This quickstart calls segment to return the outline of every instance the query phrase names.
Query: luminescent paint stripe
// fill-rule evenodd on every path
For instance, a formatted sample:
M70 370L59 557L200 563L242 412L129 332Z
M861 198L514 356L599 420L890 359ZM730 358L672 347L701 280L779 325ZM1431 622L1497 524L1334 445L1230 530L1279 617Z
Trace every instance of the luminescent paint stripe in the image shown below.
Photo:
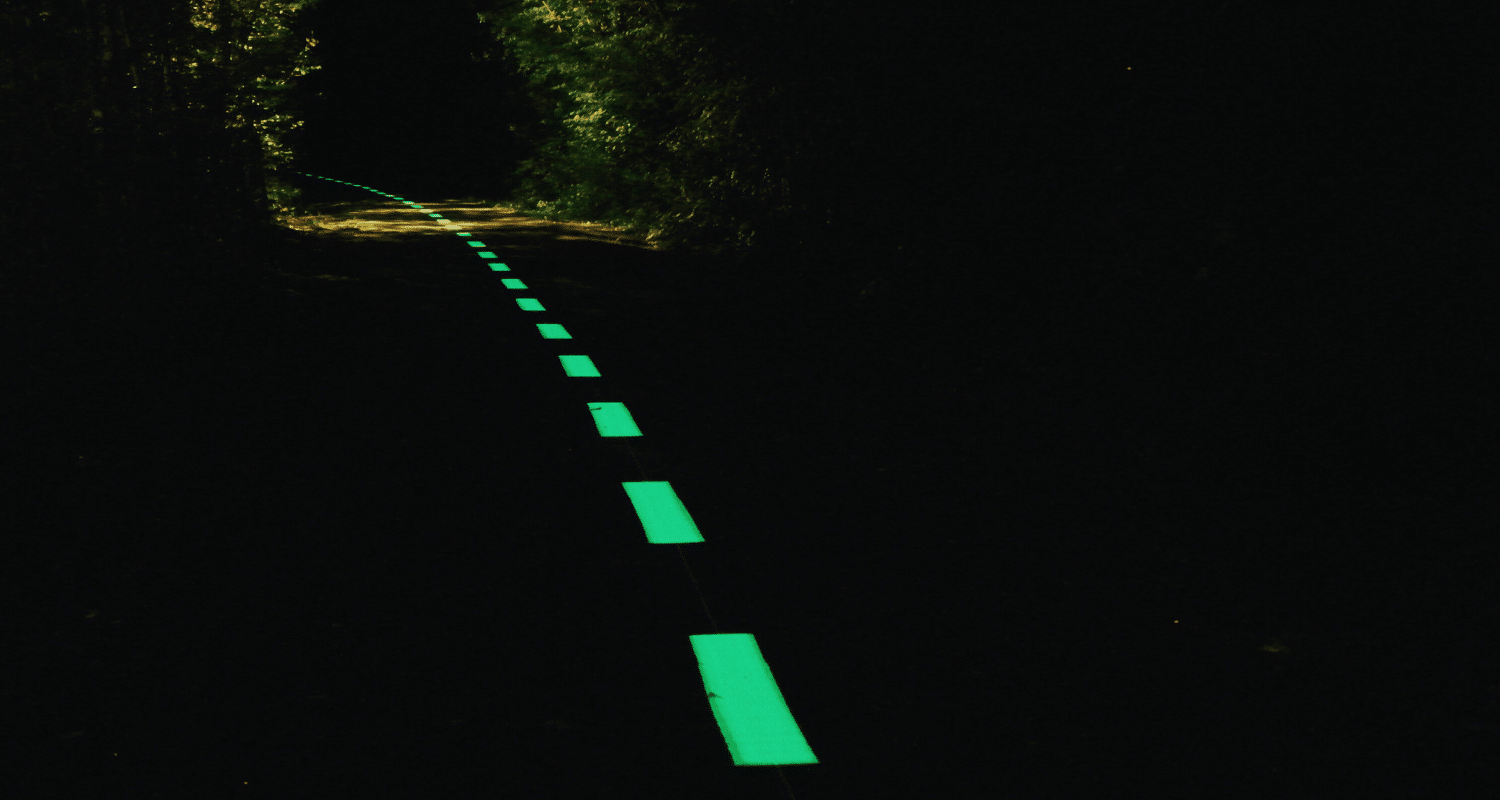
M588 355L558 355L566 376L572 377L601 377L601 375L591 360ZM570 337L554 337L558 338L572 338Z
M710 706L735 766L775 766L819 763L795 721L752 634L746 633L689 635ZM667 481L628 481L621 484L631 502L649 544L703 543L704 539L683 503ZM601 437L642 436L623 403L588 403ZM571 377L600 377L599 372L587 355L558 356L566 374ZM573 339L561 324L537 323L540 335L545 339ZM545 310L536 298L517 298L517 305L525 311ZM505 279L506 288L526 288L520 280ZM371 189L375 193L421 208L418 204ZM490 264L492 271L511 271L505 263ZM484 259L498 258L493 252L483 251L477 254ZM482 243L471 242L471 246L484 247ZM428 214L442 221L440 214Z
M642 525L648 544L702 543L704 539L685 506L667 481L637 481L621 483Z
M730 753L735 766L757 766L819 763L791 714L753 635L748 633L690 634L689 639L697 660L710 706Z
M520 279L507 278L502 279L502 283L506 288L516 290L529 288Z
M468 241L469 246L476 248L482 248L486 247L485 243L478 241Z
M624 403L614 402L592 402L587 405L601 437L624 437L643 436L634 421Z

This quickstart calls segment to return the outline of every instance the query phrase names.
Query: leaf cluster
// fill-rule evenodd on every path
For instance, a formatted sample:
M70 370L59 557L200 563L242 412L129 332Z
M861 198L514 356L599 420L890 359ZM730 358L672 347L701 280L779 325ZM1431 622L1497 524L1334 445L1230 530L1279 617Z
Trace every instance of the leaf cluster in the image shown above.
M782 87L743 68L727 38L746 31L726 21L723 6L687 0L507 0L480 14L510 57L513 68L524 77L540 123L527 133L534 155L520 165L516 206L548 218L592 220L625 227L664 248L717 254L746 249L794 214L789 158L793 145L783 134Z
M0 233L18 255L3 284L9 312L73 285L162 260L130 255L192 241L215 241L262 222L295 198L268 176L293 158L289 138L300 124L288 90L294 80L318 68L310 55L316 42L295 31L296 15L317 0L161 0L157 2L24 0L0 10L0 147L7 156L0 164L0 183L19 189L0 194ZM88 237L67 236L65 230L87 229Z

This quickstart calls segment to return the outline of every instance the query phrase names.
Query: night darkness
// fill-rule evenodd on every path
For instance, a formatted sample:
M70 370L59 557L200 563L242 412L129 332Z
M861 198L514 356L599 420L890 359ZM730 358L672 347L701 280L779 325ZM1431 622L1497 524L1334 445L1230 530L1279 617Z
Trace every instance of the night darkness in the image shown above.
M500 49L476 17L474 2L392 3L387 4L324 2L305 16L306 25L319 40L318 53L324 67L298 86L307 99L306 126L299 142L307 159L303 170L325 175L360 175L359 181L370 185L401 186L403 191L502 196L509 190L509 173L521 151L509 128L530 111L515 92L522 79L507 74L503 62L479 60L485 52Z
M1500 289L1494 13L1446 3L1259 9L1229 2L1081 3L731 2L692 23L715 35L744 77L785 87L786 135L806 134L798 173L826 199L833 244L784 245L713 257L623 245L612 232L525 223L504 209L540 119L472 1L324 2L298 19L323 67L297 83L296 162L278 174L314 213L386 226L381 237L278 229L255 247L178 247L172 256L234 266L244 277L191 292L163 278L64 303L24 341L6 395L16 427L5 468L15 532L5 556L13 736L36 749L25 798L391 797L1071 797L1238 798L1472 794L1496 747L1500 430L1494 414ZM752 631L819 764L735 768L710 710L687 636ZM705 536L702 544L647 545L620 482L669 480ZM442 209L458 224L516 223L482 237L512 271L488 271L464 245L391 196ZM645 436L603 438L584 407L625 401ZM564 378L558 354L589 354L602 377ZM548 303L545 315L520 311L503 274ZM95 258L58 206L57 238ZM572 341L541 339L535 322L566 323Z

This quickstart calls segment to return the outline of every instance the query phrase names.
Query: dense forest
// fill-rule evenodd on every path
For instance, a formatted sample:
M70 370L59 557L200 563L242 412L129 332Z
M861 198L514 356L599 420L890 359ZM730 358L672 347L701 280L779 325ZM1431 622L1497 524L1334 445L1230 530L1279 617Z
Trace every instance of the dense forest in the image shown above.
M366 15L334 0L314 2L30 2L4 8L4 195L0 218L8 253L3 295L8 320L37 333L65 316L109 314L76 298L169 275L179 284L224 279L299 201L288 171L307 171L490 198L542 217L623 225L663 249L726 256L724 271L766 286L797 280L799 315L839 309L870 319L882 353L964 352L992 380L1034 315L1077 315L1081 297L1170 308L1171 361L1234 358L1269 338L1290 337L1311 380L1333 380L1298 424L1325 431L1350 416L1437 427L1410 437L1352 429L1336 434L1403 448L1463 448L1495 434L1478 392L1461 392L1443 414L1370 407L1382 393L1405 391L1367 371L1333 377L1312 363L1327 358L1358 371L1337 349L1354 340L1402 361L1395 373L1434 392L1426 350L1442 337L1473 337L1478 292L1494 291L1482 254L1494 243L1493 152L1483 142L1494 116L1494 86L1479 57L1489 15L1440 3L1407 20L1394 4L1348 20L1313 5L1260 17L1225 3L1161 3L1107 10L1083 3L902 5L841 0L532 0L382 6ZM1395 477L1370 475L1345 488L1359 494ZM204 267L200 249L237 254ZM1289 417L1249 400L1246 413ZM1445 473L1422 490L1469 480ZM318 30L338 31L321 55Z
M135 423L116 401L118 381L152 359L227 364L220 347L262 333L294 361L329 329L387 324L368 307L294 325L250 299L277 268L318 251L287 222L335 205L367 207L310 175L427 202L462 199L544 220L612 225L717 291L723 341L781 351L796 368L744 362L745 384L771 385L798 370L817 391L749 407L810 441L843 408L848 452L797 455L809 476L861 459L883 465L847 480L912 521L900 539L957 544L963 577L905 581L865 570L870 606L908 635L994 623L995 584L1036 585L1033 642L1110 589L1139 592L1111 614L1191 596L1221 630L1292 630L1288 638L1402 641L1411 658L1391 668L1353 643L1265 694L1311 704L1360 666L1353 707L1411 698L1409 674L1436 669L1447 677L1421 702L1489 719L1412 717L1365 743L1366 755L1419 738L1457 759L1492 724L1500 682L1488 661L1499 522L1500 209L1495 7L1459 1L1278 6L1182 0L1125 3L832 0L11 0L0 7L0 292L6 357L0 375L7 483L27 488L10 499L21 535L5 560L19 587L48 584L31 565L73 497L77 453ZM981 635L964 669L986 678L924 696L955 708L1005 700L1040 727L1071 688L1016 690L995 665L1090 662L1097 651L1011 647ZM1041 732L965 739L977 760L1002 751L1022 771ZM1248 757L1262 796L1295 768L1269 744ZM831 540L806 562L832 565L888 548ZM1152 666L1168 646L1114 644ZM1175 726L1161 703L1142 700L1129 711ZM52 631L51 604L33 601L38 637ZM520 353L483 342L452 357ZM1025 523L1000 525L998 509L1024 508ZM458 396L472 389L455 377L429 377ZM998 540L1019 548L1004 560L982 549ZM421 338L423 324L391 322L388 329ZM1369 710L1362 729L1400 715ZM328 364L357 361L330 345ZM369 361L398 357L371 344Z
M912 239L942 239L915 221L964 216L975 203L960 162L983 161L979 113L941 106L923 84L977 54L978 36L961 36L955 20L910 21L899 32L869 25L857 42L841 29L846 15L879 18L889 12L868 4L637 2L442 4L437 9L391 8L416 30L402 45L441 61L444 74L479 93L423 85L438 77L413 68L378 39L329 55L347 69L325 80L319 68L317 27L361 24L335 4L310 2L58 3L11 3L6 13L7 137L8 184L33 188L7 197L5 228L30 266L8 284L12 304L34 303L84 262L34 217L43 203L66 197L95 224L113 247L151 247L143 238L225 239L296 206L295 193L277 175L295 166L364 166L372 183L387 176L486 193L542 214L629 225L667 246L740 253L755 248L861 250L834 261L867 264L858 276L870 282L870 261ZM902 214L875 213L901 193L939 187L955 195L907 202ZM944 146L903 147L933 129L960 123ZM365 142L320 135L324 129L368 126ZM913 46L907 36L931 50L921 59L890 57ZM989 76L974 72L966 90L984 98ZM343 117L358 98L358 123ZM467 12L471 25L451 24Z

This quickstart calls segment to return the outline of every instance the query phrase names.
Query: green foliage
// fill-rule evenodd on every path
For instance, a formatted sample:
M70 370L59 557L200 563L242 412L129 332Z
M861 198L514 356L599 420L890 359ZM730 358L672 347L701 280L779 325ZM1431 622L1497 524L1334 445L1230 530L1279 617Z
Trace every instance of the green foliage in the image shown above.
M210 240L256 223L295 203L294 193L266 178L294 157L285 137L301 124L287 92L291 81L317 68L311 61L311 46L291 29L296 14L316 0L174 0L138 5L109 0L86 4L24 0L0 10L0 138L0 183L29 189L0 196L0 233L21 252L21 266L7 271L6 296L17 294L20 285L68 284L150 259L87 259L75 251L83 246L58 233L49 222L67 208L68 227L90 229L89 248L125 251L189 237Z
M519 165L516 207L552 219L586 219L624 227L668 249L682 248L713 254L746 248L790 214L784 156L767 139L770 88L736 76L701 19L717 9L694 2L640 2L636 0L508 0L481 14L512 59L513 68L525 77L541 123L530 132L534 156Z

